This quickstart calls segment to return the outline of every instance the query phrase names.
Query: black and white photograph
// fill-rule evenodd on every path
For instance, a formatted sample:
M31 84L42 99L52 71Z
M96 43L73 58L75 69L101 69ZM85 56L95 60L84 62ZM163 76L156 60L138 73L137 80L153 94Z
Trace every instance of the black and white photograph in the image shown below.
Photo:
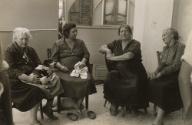
M0 125L192 125L192 0L0 0Z

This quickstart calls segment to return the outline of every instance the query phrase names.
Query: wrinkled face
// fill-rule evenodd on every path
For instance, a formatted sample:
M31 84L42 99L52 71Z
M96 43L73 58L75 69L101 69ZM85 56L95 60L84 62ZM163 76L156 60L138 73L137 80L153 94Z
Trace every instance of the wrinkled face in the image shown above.
M22 33L24 34L19 35L17 39L16 40L17 44L21 47L23 48L27 46L29 41L29 38L27 34L26 33Z
M171 31L167 30L165 30L162 35L163 42L167 45L172 41L173 37L173 35Z
M132 35L126 27L121 27L120 32L119 33L122 40L130 40L132 37Z
M71 29L69 33L69 37L68 38L72 39L76 39L77 35L78 32L76 27L75 27Z

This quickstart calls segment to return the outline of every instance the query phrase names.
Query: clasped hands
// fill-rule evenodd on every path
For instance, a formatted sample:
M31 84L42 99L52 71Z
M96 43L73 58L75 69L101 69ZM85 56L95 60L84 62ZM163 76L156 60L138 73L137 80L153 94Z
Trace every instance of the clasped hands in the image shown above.
M0 81L0 98L1 96L2 95L4 91L4 87L2 83Z
M154 72L152 73L148 73L148 78L152 80L152 79L156 79L162 76L161 72L156 73L158 72Z

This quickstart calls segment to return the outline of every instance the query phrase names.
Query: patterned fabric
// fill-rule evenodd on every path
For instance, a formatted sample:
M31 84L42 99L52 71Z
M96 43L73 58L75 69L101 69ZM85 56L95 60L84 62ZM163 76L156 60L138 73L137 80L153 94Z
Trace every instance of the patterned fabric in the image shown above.
M174 46L169 47L165 46L163 49L163 50L160 54L160 64L158 68L158 71L156 72L161 72L163 76L164 75L170 74L174 72L178 72L180 68L181 62L181 57L183 54L185 46L182 44L178 42L173 45Z

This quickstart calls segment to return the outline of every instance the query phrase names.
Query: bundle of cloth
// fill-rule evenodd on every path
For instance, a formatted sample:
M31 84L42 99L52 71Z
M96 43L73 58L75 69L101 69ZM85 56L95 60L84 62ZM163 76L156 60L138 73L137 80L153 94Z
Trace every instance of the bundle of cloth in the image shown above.
M74 68L70 74L70 76L75 77L80 77L82 79L87 79L88 75L88 67L87 66L81 67L79 66L81 66L81 62L80 61L74 65Z

